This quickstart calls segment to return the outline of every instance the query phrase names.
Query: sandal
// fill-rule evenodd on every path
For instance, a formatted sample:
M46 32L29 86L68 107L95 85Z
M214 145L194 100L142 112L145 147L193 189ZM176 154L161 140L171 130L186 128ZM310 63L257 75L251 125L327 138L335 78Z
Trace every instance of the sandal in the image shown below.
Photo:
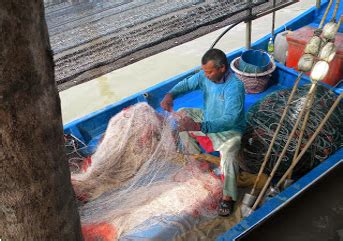
M218 215L224 217L230 216L233 213L235 201L231 200L221 200L219 204L219 206Z

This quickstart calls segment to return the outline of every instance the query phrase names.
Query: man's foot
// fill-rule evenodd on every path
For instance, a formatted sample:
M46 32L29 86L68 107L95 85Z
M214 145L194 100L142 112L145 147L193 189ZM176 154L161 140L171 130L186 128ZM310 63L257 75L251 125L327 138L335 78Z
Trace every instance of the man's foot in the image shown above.
M233 213L235 201L231 200L224 200L222 199L219 204L219 208L218 213L219 216L223 216L224 217L229 216Z

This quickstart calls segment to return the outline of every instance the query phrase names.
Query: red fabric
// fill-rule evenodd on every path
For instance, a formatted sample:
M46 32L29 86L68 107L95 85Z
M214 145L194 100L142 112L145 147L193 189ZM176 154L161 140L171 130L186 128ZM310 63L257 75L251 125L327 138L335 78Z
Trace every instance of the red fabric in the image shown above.
M192 133L190 133L191 136L196 139L203 149L207 152L214 152L213 146L212 142L208 136L197 136Z
M189 134L198 141L198 142L206 152L214 152L213 145L211 139L207 136L197 136L192 133ZM222 173L220 177L222 181L223 183L225 178L223 174Z
M82 225L82 228L81 228L84 241L99 241L97 240L106 241L111 241L116 240L117 236L117 234L114 226L110 224L106 223L102 223L98 224L92 224Z

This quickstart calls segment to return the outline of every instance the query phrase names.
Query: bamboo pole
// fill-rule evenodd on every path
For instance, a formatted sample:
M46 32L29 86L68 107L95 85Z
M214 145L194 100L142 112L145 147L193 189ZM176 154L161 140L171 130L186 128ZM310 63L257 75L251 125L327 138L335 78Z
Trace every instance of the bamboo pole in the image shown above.
M337 12L340 4L340 0L336 0L336 2L333 14L332 15L331 21L335 21Z
M343 93L341 93L336 100L324 118L316 130L298 156L294 163L292 163L292 164L284 174L277 184L276 186L280 186L284 181L287 177L289 173L297 164L307 150L310 146L319 133L334 110L340 102L343 96Z
M306 114L303 121L300 133L298 139L298 141L295 152L293 156L292 162L290 163L293 163L296 159L299 153L302 142L303 137L307 124L310 114L311 110L310 109L313 104L314 100L314 95L313 95L307 107L308 108L306 112ZM291 179L292 173L291 171L288 176L289 179Z
M310 99L314 93L315 89L316 89L317 81L315 81L311 86L311 87L307 95L305 100L304 107L300 112L295 124L282 151L269 176L263 188L259 194L259 195L252 208L252 210L255 210L262 199L266 191L280 164L295 133L302 117L305 112L307 106Z
M331 8L333 1L334 0L330 0L330 1L327 8L326 9L323 17L318 28L321 29L322 29L324 23L330 8Z
M267 162L272 151L272 148L274 144L278 134L281 128L283 122L286 116L295 92L299 83L300 80L303 74L301 71L297 78L291 92L289 97L282 115L277 127L275 131L272 139L266 154L264 158L264 160L259 170L259 172L255 181L252 189L250 193L252 195L254 194L257 184L259 181L264 169Z

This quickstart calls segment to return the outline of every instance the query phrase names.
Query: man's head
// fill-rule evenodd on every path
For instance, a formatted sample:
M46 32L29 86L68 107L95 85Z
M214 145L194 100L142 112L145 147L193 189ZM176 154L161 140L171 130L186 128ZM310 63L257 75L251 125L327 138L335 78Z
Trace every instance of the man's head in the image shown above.
M206 52L202 58L201 62L202 64L202 68L204 71L207 78L216 83L219 83L222 79L224 75L228 68L228 64L227 59L225 53L218 49L211 49Z

